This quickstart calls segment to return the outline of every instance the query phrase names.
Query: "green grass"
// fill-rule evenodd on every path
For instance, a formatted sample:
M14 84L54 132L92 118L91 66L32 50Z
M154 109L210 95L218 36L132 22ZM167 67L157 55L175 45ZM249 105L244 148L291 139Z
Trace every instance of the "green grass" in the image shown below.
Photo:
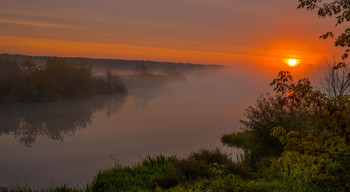
M279 191L281 184L269 182L262 180L253 179L250 170L242 163L236 163L231 160L228 155L223 153L219 149L213 150L200 150L199 152L193 153L188 157L181 159L174 156L166 157L162 155L153 157L148 156L138 164L131 166L125 166L117 165L108 169L99 171L90 184L84 189L77 189L64 186L43 190L33 190L29 188L20 188L12 190L14 192L103 192L126 191L216 191Z
M157 157L148 157L145 159L138 165L131 167L127 167L117 166L110 169L104 170L99 172L91 184L92 191L100 192L117 191L136 191L140 189L147 190L151 190L156 188L157 184L155 181L160 178L165 176L174 169L174 164L178 161L177 158L173 157L155 156Z

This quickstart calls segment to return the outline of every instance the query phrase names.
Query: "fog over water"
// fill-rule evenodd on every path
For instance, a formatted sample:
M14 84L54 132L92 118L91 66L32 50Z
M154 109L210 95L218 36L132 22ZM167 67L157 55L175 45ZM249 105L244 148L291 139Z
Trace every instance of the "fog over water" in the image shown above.
M212 149L218 147L230 154L232 159L236 159L237 149L223 147L219 138L225 133L231 133L240 129L239 119L243 118L244 109L255 101L261 93L271 90L269 84L275 76L260 75L258 70L235 67L225 68L219 70L211 71L200 71L188 74L185 81L174 81L163 85L146 87L138 87L130 88L127 96L96 97L87 100L71 101L64 101L42 104L23 104L3 105L0 110L0 149L1 153L0 164L0 186L14 187L27 185L40 188L66 184L70 186L83 187L92 180L99 170L108 168L117 163L124 165L133 165L148 155L159 155L157 154L184 156L203 148Z

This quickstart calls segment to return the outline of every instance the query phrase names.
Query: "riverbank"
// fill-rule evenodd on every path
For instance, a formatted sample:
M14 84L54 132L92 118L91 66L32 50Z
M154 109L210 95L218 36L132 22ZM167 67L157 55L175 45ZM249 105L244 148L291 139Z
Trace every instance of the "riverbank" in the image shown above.
M244 163L238 162L233 162L229 156L217 149L215 150L203 150L193 153L186 158L179 158L175 156L163 156L147 157L141 162L133 166L123 166L116 164L111 168L98 172L91 183L82 189L73 188L66 186L61 186L49 189L36 190L29 188L19 188L8 190L15 192L53 192L64 191L71 192L110 191L267 191L282 190L283 185L272 182L268 182L262 179L248 167Z

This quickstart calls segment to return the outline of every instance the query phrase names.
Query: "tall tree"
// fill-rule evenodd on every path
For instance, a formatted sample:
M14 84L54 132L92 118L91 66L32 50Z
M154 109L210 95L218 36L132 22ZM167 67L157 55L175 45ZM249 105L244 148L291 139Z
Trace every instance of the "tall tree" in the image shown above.
M345 23L345 27L344 32L336 36L335 36L333 32L328 32L319 37L322 39L326 39L329 37L333 38L336 41L334 42L336 47L345 47L345 52L342 56L343 62L338 63L337 67L345 66L344 60L349 57L350 49L350 29L348 24L346 23L350 21L350 0L298 0L299 4L298 8L305 8L312 11L316 9L319 17L323 18L335 16L336 18L336 26L340 25Z

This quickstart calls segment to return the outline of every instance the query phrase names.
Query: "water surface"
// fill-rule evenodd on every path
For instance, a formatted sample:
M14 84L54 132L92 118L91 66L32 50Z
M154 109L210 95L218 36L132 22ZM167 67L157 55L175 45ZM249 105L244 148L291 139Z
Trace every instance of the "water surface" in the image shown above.
M125 165L133 165L148 155L159 155L157 154L184 156L203 148L212 149L218 147L232 155L232 159L236 158L236 149L223 147L219 140L222 134L238 131L240 127L239 121L245 108L254 102L261 92L267 91L270 80L250 71L236 68L211 72L204 72L189 74L186 81L171 82L161 86L130 88L128 96L113 96L99 97L83 100L63 101L40 104L14 104L2 106L0 112L0 149L1 153L0 164L0 186L12 187L17 186L30 186L36 188L49 187L64 184L75 187L83 187L92 180L98 171L113 166L116 162Z

